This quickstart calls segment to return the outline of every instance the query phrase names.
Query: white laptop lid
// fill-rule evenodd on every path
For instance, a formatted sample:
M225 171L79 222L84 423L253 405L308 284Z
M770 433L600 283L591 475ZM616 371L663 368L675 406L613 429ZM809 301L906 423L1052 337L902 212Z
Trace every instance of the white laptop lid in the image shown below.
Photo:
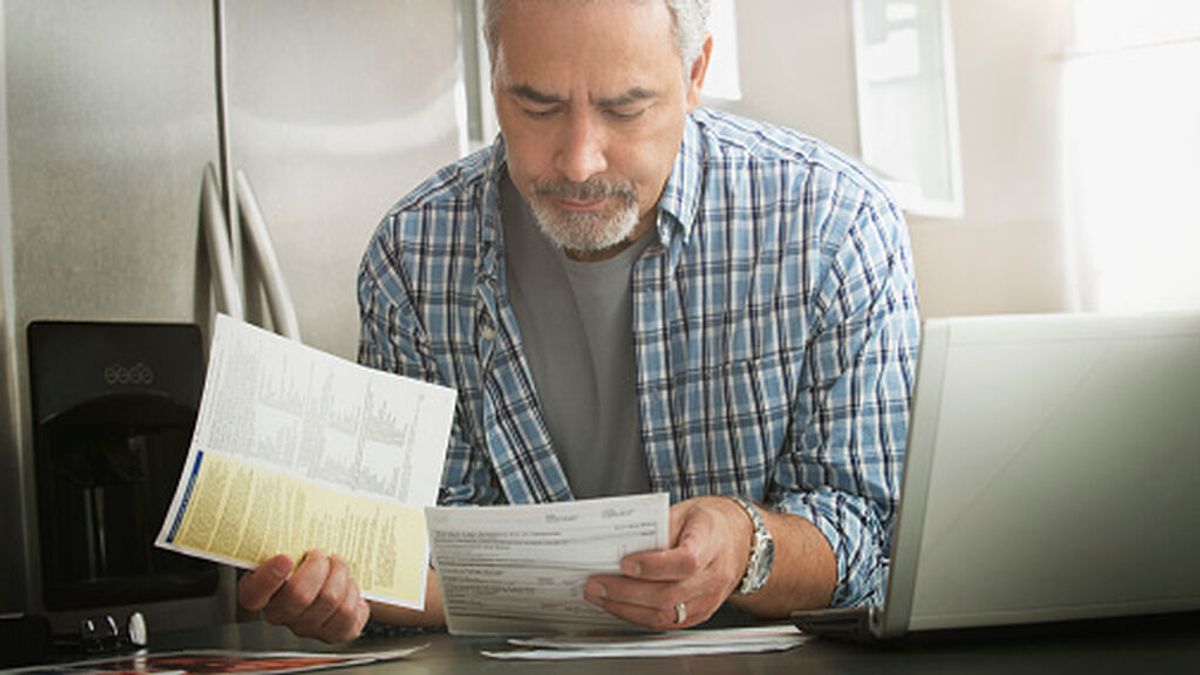
M874 633L891 637L908 631L1087 618L1200 608L1200 315L1125 317L1085 315L1047 315L958 318L926 321L886 608Z

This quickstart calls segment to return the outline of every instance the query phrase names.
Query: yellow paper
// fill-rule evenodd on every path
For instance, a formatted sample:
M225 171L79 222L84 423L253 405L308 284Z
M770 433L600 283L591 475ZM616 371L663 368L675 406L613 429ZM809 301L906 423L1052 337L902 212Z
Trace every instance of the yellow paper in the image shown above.
M179 525L168 541L207 558L251 567L278 553L287 553L297 562L308 549L317 548L343 558L365 595L408 605L422 605L426 563L424 548L403 543L426 541L423 511L382 499L351 494L243 461L197 452L194 464L194 478Z

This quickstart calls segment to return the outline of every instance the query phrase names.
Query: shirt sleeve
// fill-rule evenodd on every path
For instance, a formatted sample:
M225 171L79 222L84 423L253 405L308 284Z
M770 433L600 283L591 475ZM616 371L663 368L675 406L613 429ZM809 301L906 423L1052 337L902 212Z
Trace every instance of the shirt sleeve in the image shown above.
M831 545L837 561L837 581L831 605L841 607L882 602L907 435L909 410L920 332L909 240L902 217L885 197L870 190L836 191L827 210L819 213L822 257L811 280L806 355L796 395L793 443L777 465L770 500L779 511L801 516L815 524Z

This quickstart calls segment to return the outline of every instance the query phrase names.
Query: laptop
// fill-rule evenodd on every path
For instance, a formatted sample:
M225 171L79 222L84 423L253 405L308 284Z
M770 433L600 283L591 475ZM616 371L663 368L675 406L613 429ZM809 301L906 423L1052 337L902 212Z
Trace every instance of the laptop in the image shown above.
M968 317L928 320L924 325L905 465L884 606L797 612L792 621L808 632L877 640L930 631L1200 610L1200 313L1137 316L1063 315Z

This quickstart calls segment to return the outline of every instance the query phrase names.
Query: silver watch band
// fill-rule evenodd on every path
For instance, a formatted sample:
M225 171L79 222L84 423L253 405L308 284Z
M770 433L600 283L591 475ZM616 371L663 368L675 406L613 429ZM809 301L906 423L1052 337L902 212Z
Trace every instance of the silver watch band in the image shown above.
M746 595L756 592L764 586L770 573L773 562L774 552L774 542L758 509L746 499L736 496L729 497L738 504L747 514L751 520L753 528L753 534L751 544L751 549L745 573L735 591L736 595Z

